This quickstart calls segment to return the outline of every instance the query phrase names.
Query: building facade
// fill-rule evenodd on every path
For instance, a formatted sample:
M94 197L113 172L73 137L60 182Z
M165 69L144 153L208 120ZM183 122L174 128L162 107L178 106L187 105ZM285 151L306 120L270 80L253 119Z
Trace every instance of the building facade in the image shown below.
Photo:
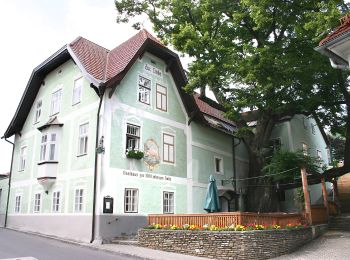
M236 124L224 118L221 106L196 95L188 95L183 90L186 80L179 58L146 31L143 30L114 49L108 50L80 37L60 50L35 68L15 115L4 135L5 139L15 135L11 186L8 209L7 227L26 230L77 240L88 241L108 239L124 234L135 233L138 228L145 225L147 214L154 213L174 214L189 213L204 213L204 204L209 175L216 176L222 211L245 210L244 201L246 190L244 182L233 182L234 178L246 178L249 166L248 154L244 144L233 137ZM311 118L307 123L316 129L314 134L300 131L299 122L304 116L297 116L277 126L271 138L280 139L281 146L291 150L298 150L303 141L310 149L319 148L319 153L326 162L326 146ZM142 152L143 158L138 158L138 151Z

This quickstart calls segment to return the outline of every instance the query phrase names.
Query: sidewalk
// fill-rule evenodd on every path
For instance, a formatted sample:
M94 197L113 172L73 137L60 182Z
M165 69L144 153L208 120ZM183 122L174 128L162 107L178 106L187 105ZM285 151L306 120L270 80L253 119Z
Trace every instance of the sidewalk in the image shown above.
M191 256L183 254L179 254L146 248L131 245L109 244L103 244L101 245L92 245L94 248L107 251L110 252L125 255L137 257L142 259L163 260L200 260L209 259L207 258L206 258Z

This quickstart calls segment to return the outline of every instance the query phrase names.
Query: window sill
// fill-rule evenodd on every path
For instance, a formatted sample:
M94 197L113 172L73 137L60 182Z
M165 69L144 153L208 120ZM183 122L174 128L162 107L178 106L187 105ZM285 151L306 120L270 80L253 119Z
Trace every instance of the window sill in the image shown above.
M43 162L39 162L38 165L49 164L58 164L58 161L41 161Z
M74 103L72 103L72 106L75 106L81 103L81 101Z
M22 169L17 171L20 172L20 173L25 171L23 170L25 169Z
M39 121L41 120L34 122L33 125L35 125L41 122Z
M224 172L215 172L215 174L222 175L224 175Z
M76 156L78 157L82 157L87 155L87 153L83 153L85 154L80 154Z
M52 114L51 113L49 117L52 117L57 115L58 113L59 115L59 112L55 112L57 113Z

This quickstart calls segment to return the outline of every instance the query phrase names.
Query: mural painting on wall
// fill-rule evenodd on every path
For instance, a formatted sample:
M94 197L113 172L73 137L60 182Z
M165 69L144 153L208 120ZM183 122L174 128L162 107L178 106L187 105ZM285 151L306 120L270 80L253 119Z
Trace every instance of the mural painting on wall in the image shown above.
M152 139L148 139L144 144L144 161L148 168L152 171L155 169L160 162L159 149L159 147L157 143Z

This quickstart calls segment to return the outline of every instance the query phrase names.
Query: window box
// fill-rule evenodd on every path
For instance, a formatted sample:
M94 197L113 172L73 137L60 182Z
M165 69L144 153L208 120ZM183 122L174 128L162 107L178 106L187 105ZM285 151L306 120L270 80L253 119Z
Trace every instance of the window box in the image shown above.
M141 159L144 157L144 152L136 150L127 150L126 155L127 158L136 159L140 160Z

